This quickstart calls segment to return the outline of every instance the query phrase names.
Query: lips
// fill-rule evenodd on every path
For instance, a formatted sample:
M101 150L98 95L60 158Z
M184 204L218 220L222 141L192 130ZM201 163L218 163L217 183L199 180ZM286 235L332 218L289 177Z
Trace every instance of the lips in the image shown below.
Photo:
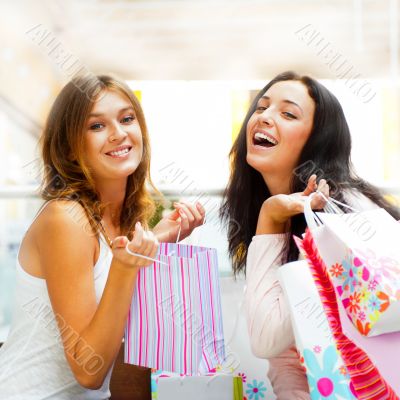
M112 157L117 158L123 157L127 155L130 151L132 148L132 146L128 145L121 145L123 146L118 146L118 147L106 153L105 154Z
M277 139L271 134L270 133L263 130L255 130L253 136L253 145L255 146L259 146L267 148L273 147L277 145L279 143Z

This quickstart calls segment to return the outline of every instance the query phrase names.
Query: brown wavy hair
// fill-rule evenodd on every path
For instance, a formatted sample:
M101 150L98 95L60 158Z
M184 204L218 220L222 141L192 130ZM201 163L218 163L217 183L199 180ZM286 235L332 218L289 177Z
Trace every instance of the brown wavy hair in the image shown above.
M156 194L160 195L151 180L150 173L150 143L146 124L143 112L138 100L132 91L124 82L108 75L75 77L63 88L57 97L51 109L40 141L44 175L41 190L41 197L46 200L60 199L77 201L82 205L88 218L92 232L97 235L99 230L99 224L106 204L101 202L89 169L84 160L84 134L89 114L96 100L107 91L114 91L124 95L131 103L142 132L143 150L142 159L136 170L128 178L125 196L120 216L120 222L121 234L131 237L136 222L140 221L144 226L148 226L148 222L154 213L155 204L148 190L148 186L152 188Z

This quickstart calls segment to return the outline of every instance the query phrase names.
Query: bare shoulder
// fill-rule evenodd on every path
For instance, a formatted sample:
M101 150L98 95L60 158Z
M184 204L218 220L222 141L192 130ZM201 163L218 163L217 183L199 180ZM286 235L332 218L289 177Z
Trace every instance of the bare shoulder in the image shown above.
M32 226L32 233L34 233L36 243L39 249L48 248L50 244L61 246L66 250L69 248L74 248L74 252L84 248L90 252L95 251L96 238L91 227L88 217L82 205L76 201L62 200L55 200L46 205Z
M76 201L62 200L55 200L46 205L38 217L35 222L35 228L44 233L55 228L63 230L65 229L74 231L78 235L84 234L93 235L89 221L89 219L82 205Z
M52 218L56 220L60 218L64 218L66 223L69 219L77 220L78 219L87 219L85 211L83 207L79 202L75 201L65 200L60 199L58 200L53 200L49 202L44 207L42 211L39 216L39 218L46 219L48 223Z

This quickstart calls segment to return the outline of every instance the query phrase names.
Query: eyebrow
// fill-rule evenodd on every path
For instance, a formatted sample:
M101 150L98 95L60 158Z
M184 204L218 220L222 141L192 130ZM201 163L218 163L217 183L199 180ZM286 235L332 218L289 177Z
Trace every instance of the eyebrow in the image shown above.
M131 106L127 107L125 107L119 110L118 113L119 114L121 113L129 110L134 111L133 107ZM104 113L90 113L88 117L90 118L91 117L99 117L104 115Z
M303 111L302 109L296 102L286 99L282 100L283 103L291 104L297 106L300 110L303 115ZM267 96L262 96L260 99L270 100L271 99Z

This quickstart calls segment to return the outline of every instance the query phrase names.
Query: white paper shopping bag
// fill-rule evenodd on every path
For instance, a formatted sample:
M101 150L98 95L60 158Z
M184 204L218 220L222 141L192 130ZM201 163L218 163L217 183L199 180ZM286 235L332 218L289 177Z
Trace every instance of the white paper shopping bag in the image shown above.
M336 348L321 301L307 262L303 260L286 264L279 269L279 279L289 305L296 343L301 361L305 367L312 400L324 398L341 399L356 399L352 390L351 381L343 361Z
M347 314L357 329L366 336L373 336L393 332L400 332L400 225L383 209L378 209L363 212L347 214L317 213L318 218L322 221L327 230L325 234L325 243L330 246L325 246L319 250L326 264L333 283L345 309Z
M340 327L347 338L359 349L365 353L376 369L374 373L359 373L355 374L357 391L364 390L365 382L372 384L369 377L373 375L375 384L378 385L378 380L390 391L400 394L400 375L397 366L400 355L400 332L371 337L366 336L370 327L367 321L359 322L357 328L353 325L340 295L340 292L336 286L336 302L340 316ZM321 259L321 268L325 271L325 275L331 283L332 291L335 285L332 275L340 275L344 268L337 262L347 250L342 240L347 240L344 235L340 239L330 231L327 225L321 224L321 220L330 218L320 213L315 214L311 211L310 200L305 203L305 215L309 229L301 242L308 243L309 250L305 251L310 266L313 270ZM362 269L356 270L357 266L353 265L353 270L345 276L347 280L349 276L356 280L362 277ZM351 362L349 372L351 376L357 370L356 366L362 364ZM330 303L325 308L325 312L329 313ZM364 227L363 233L367 232L365 225L358 224ZM319 216L319 224L316 222ZM343 346L336 346L340 349Z
M152 392L152 399L163 400L185 400L189 399L194 400L240 400L235 398L234 393L234 377L231 375L218 374L213 376L189 376L185 377L173 376L164 376L158 377L156 385L156 391ZM241 384L241 379L239 383Z

